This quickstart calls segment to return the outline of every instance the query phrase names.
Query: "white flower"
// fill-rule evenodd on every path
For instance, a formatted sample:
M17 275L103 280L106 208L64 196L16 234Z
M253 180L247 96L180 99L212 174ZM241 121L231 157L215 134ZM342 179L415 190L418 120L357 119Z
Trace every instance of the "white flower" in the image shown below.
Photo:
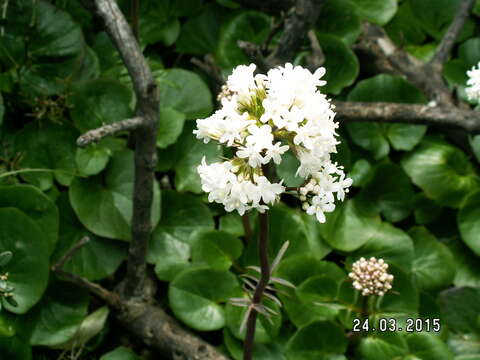
M254 75L256 67L252 64L248 66L242 65L235 68L222 89L221 100L221 108L208 118L197 120L197 128L193 133L204 142L214 140L226 146L235 148L233 160L207 165L204 158L198 168L203 190L207 192L209 201L223 204L226 211L237 211L240 215L252 209L264 212L279 199L279 195L285 191L282 180L278 183L272 183L264 176L262 166L272 162L278 165L287 151L291 149L300 162L296 175L307 179L306 184L299 189L303 209L310 215L315 215L320 222L325 222L325 213L335 210L335 199L343 201L352 183L352 179L346 178L342 167L331 161L331 154L336 152L338 123L334 121L335 116L334 107L326 96L318 88L326 83L321 79L325 73L325 68L318 69L313 74L307 69L287 63L284 67L273 68L265 75L260 74Z
M251 144L247 144L246 146L239 149L236 154L239 158L248 158L248 163L251 167L256 168L261 166L265 161L264 157L261 154L257 149L257 147Z
M467 82L468 87L466 88L466 92L469 99L470 100L475 100L479 102L480 102L480 61L475 68L475 65L471 70L467 71L467 75L469 78Z
M281 155L283 155L289 148L289 146L287 145L282 146L280 142L277 142L277 143L273 145L269 148L267 149L265 159L266 163L268 163L272 158L274 162L277 165L281 163Z
M257 184L257 185L262 197L262 200L267 204L271 203L273 204L277 197L279 195L285 191L285 187L280 184L276 183L270 183L268 179L264 176L260 176L254 175L254 180Z
M246 139L247 143L254 145L258 150L265 149L271 147L272 143L274 139L271 126L267 125L263 125L259 127L256 125L251 125L248 127L248 131L250 134Z
M383 259L372 257L367 260L362 256L360 259L352 264L352 272L349 273L349 277L353 280L353 286L356 290L361 291L363 296L373 295L384 296L386 292L392 289L392 284L394 276L387 272L389 266Z
M339 180L335 183L335 189L337 194L337 198L339 201L343 201L345 197L345 193L348 192L348 188L352 185L353 181L350 177L345 179L345 175L343 172L340 176Z

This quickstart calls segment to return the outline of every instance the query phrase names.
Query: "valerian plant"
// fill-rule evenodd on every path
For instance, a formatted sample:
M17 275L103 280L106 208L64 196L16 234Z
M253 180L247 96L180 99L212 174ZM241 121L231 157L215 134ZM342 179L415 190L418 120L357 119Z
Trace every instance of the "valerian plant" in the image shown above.
M380 359L469 360L478 357L480 298L479 244L480 212L480 114L479 110L480 3L469 0L0 0L0 255L0 328L0 358L19 360L140 360L164 359L239 360Z

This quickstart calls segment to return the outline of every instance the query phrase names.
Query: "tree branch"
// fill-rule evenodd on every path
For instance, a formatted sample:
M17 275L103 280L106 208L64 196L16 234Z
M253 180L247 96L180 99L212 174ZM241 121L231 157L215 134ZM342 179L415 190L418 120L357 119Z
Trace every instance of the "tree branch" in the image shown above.
M268 212L263 213L259 213L260 231L260 236L258 246L258 252L260 261L261 275L260 280L256 286L251 305L252 307L248 315L246 336L244 346L244 360L251 360L253 355L254 338L255 336L256 321L258 314L257 310L255 309L255 305L261 305L262 298L270 279L270 266L268 260Z
M99 128L91 130L80 136L77 140L77 145L80 147L85 147L90 144L99 142L102 139L108 136L111 136L120 132L133 130L142 126L143 122L143 118L139 117L134 117L136 118L127 119L117 122L111 124L105 125Z
M145 294L146 278L146 254L151 231L151 206L153 197L154 171L156 160L156 136L158 127L159 111L159 101L157 85L128 23L114 0L94 0L95 7L98 14L103 20L107 30L122 58L132 79L137 100L136 115L144 119L140 127L135 130L135 175L132 226L132 239L129 249L129 254L127 266L127 276L124 289L126 297L136 297L140 298Z
M447 59L453 47L455 42L464 26L475 3L475 0L464 0L460 5L457 13L455 17L444 36L433 57L430 63L434 66L440 66L440 70L444 63Z
M325 0L297 0L294 7L291 10L285 21L284 31L279 41L278 45L268 57L266 61L273 66L282 65L287 62L292 60L300 48L309 30L316 21L319 15L321 6Z
M441 72L435 67L428 63L424 64L403 50L398 48L388 36L383 29L375 25L365 23L363 32L359 42L355 47L359 50L369 53L375 58L375 64L381 71L395 74L405 76L407 80L419 88L425 93L429 100L434 101L440 105L446 105L455 106L451 92L447 87L443 79Z
M58 261L57 263L52 266L52 271L59 277L64 279L88 290L92 293L111 306L118 309L120 306L120 299L118 295L106 289L101 286L73 273L66 272L63 268L66 262L71 259L78 250L90 241L89 237L85 235L78 243L73 245Z
M414 104L382 103L382 102L365 103L357 102L334 102L335 106L336 116L341 123L363 121L393 123L422 124L436 126L459 128L471 133L480 133L480 113L475 111L459 109L455 107L447 106L433 106Z
M80 242L72 246L59 260L56 264L52 266L52 270L57 276L86 289L118 311L117 316L124 326L141 339L148 345L166 355L166 359L179 360L188 360L192 359L205 360L227 360L229 359L213 347L180 326L177 321L165 313L160 307L133 300L128 300L111 291L80 276L65 271L62 266L83 246L89 242L89 237L83 237Z

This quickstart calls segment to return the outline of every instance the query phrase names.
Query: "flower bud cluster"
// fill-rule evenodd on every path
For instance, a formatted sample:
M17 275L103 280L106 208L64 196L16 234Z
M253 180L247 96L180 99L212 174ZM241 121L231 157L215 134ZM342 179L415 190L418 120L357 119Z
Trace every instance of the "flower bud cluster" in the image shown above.
M221 108L208 118L196 120L197 128L193 133L207 144L211 139L235 149L233 158L222 163L206 164L204 159L198 169L202 183L202 189L209 193L209 201L222 203L227 211L237 210L241 214L253 208L263 212L276 201L285 188L282 184L283 180L278 183L272 183L264 176L262 167L272 162L278 165L282 160L282 155L291 150L301 163L295 175L305 178L305 186L299 189L304 209L311 215L315 215L320 223L325 221L324 212L334 211L334 199L342 201L352 181L346 178L342 167L331 161L330 154L335 152L338 143L336 130L338 125L334 120L335 113L329 100L317 88L327 83L320 79L325 73L325 68L319 68L312 74L309 70L287 63L284 67L272 68L266 75L258 74L254 75L255 64L238 66L229 77L219 96Z
M470 78L466 81L468 86L466 89L466 93L470 101L471 100L475 100L479 102L480 102L480 61L475 68L475 65L471 70L467 71L467 76Z
M393 275L387 273L388 265L383 259L377 259L373 256L368 260L362 257L352 265L352 272L349 273L349 277L353 280L353 285L356 290L361 291L363 296L374 295L383 296L386 292L392 288Z

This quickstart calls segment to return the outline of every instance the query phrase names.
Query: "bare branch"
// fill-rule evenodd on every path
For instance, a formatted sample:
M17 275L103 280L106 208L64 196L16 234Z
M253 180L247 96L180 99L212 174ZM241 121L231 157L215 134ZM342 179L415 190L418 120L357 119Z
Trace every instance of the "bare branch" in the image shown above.
M148 65L131 30L125 18L121 12L115 0L93 0L98 14L103 20L107 30L122 58L132 79L137 100L136 115L144 119L141 125L134 131L135 145L135 175L132 225L132 239L129 249L129 255L127 265L127 276L124 289L126 297L142 298L151 292L146 291L147 280L146 265L146 255L151 232L151 207L153 199L154 173L156 162L156 136L158 127L159 111L159 101L157 85Z
M314 30L310 30L307 34L309 39L312 50L312 54L307 57L307 63L310 71L314 72L317 69L322 66L325 61L325 56L319 42L316 34Z
M433 106L414 104L384 103L380 102L368 103L354 102L334 102L335 106L336 116L341 123L346 122L368 121L375 122L396 123L419 124L459 128L471 133L480 133L480 113L475 111L459 109L455 107L447 106Z
M57 263L52 266L52 270L57 276L86 289L114 308L119 309L120 307L120 299L118 295L106 289L101 286L75 274L67 272L63 268L66 262L71 259L78 250L90 241L89 237L85 235L78 243L73 245L59 260Z
M278 65L282 65L286 62L291 61L300 48L309 30L313 26L319 15L321 6L325 0L297 0L294 7L291 10L285 21L284 31L279 41L278 45L268 57L268 62L274 66Z
M136 118L127 119L117 122L111 124L105 125L97 129L91 130L80 136L77 140L77 145L80 147L85 147L90 144L99 142L102 139L108 136L111 136L120 132L134 130L142 126L143 122L143 118L139 117L134 117Z
M364 30L356 49L367 52L373 56L375 60L375 64L381 71L405 76L407 80L422 90L430 100L436 101L439 105L446 105L455 106L451 92L447 87L439 70L428 63L424 64L419 60L410 55L402 49L398 48L388 36L382 28L368 23L364 23Z
M460 5L457 13L455 17L444 36L433 57L430 63L437 66L442 66L447 59L454 45L456 40L464 26L473 7L475 3L475 0L464 0Z

